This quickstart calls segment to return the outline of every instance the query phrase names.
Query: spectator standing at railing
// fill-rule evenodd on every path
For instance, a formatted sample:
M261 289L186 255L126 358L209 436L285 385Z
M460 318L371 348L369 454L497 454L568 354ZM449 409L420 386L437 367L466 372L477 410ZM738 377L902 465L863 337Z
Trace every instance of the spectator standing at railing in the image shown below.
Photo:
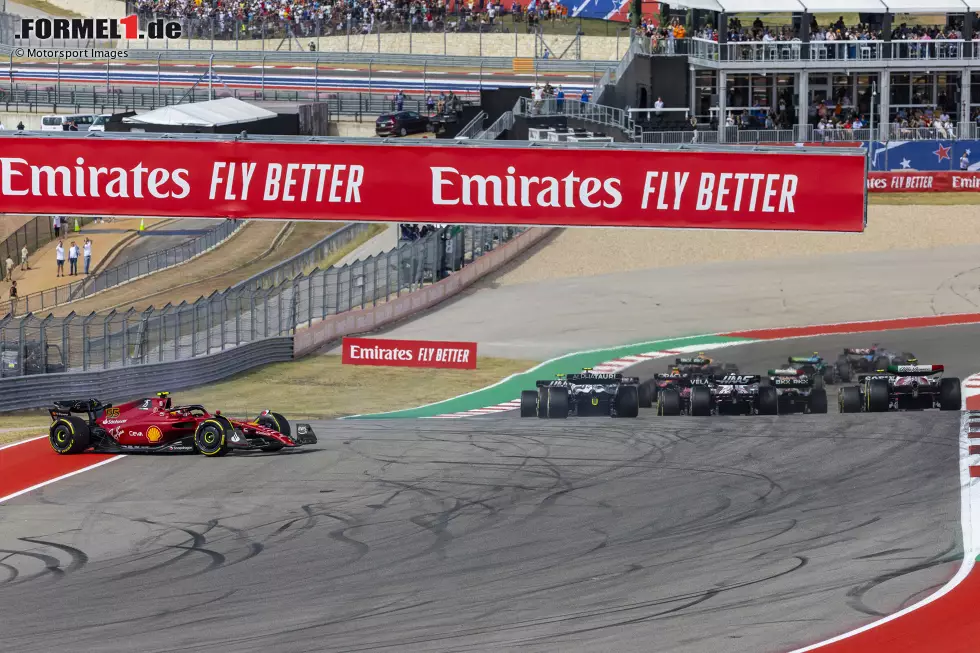
M14 267L14 262L12 258L8 256L5 262L5 274L4 279L9 282L12 281L12 274Z
M60 238L61 232L61 216L54 216L52 222L55 238Z
M83 246L84 270L84 274L88 275L90 271L90 266L92 250L92 241L86 236Z
M21 251L21 271L26 271L31 269L29 265L29 259L28 261L29 253L28 249L25 244Z
M63 241L59 241L55 251L57 267L57 272L56 276L61 277L65 276L64 273L65 251L64 250Z
M587 89L582 91L580 98L580 102L583 104L588 104L590 100L590 93ZM980 118L978 118L978 124L980 124Z
M960 158L960 171L969 171L969 156L965 151Z
M561 85L557 86L556 101L557 113L563 113L564 101L565 95Z
M69 275L73 276L77 275L77 266L79 254L79 249L73 240L69 249L69 266L70 270Z
M13 314L16 305L15 303L17 299L18 295L16 281L11 281L11 286L9 290L8 296L10 300L10 304L11 314Z

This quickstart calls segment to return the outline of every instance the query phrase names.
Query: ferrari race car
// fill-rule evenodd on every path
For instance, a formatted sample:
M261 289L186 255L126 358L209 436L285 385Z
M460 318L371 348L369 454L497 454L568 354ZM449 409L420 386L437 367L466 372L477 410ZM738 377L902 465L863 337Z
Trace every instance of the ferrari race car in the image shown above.
M836 372L836 367L827 363L827 362L815 352L812 356L792 356L788 358L788 369L799 372L813 379L813 385L817 388L823 388L825 384L831 384L835 383L837 379Z
M98 452L114 453L197 452L211 457L223 456L231 450L258 450L270 452L318 443L310 424L297 424L294 436L289 423L281 414L266 410L253 422L231 420L218 412L211 414L201 405L173 406L168 392L161 392L154 398L147 398L114 406L96 399L55 401L49 412L53 421L49 431L49 440L54 451L60 454L76 454L91 449Z
M639 409L639 379L618 374L593 373L590 368L585 368L582 373L561 375L556 380L536 382L537 390L529 390L521 392L520 417L561 418L576 416L638 417Z
M778 369L769 370L767 378L762 381L759 391L759 414L770 415L796 412L811 413L828 413L828 401L822 378L809 375L801 369L790 367Z
M836 375L841 381L849 382L853 374L873 373L879 370L884 370L890 365L901 365L916 364L916 357L910 352L897 352L885 349L876 344L869 348L847 348L839 355L835 364Z
M961 380L953 377L942 377L944 365L930 365L910 364L906 365L892 365L880 372L858 375L858 386L840 388L838 394L841 413L874 412L886 412L890 410L920 410L934 408L950 411L958 411L961 407Z

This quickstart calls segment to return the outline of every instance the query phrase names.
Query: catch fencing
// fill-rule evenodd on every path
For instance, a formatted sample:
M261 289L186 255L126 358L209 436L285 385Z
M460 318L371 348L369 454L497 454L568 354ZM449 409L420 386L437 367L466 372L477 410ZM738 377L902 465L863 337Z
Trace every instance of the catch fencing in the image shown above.
M306 259L293 261L283 275L260 278L188 303L121 312L38 316L32 313L17 317L8 316L0 320L0 378L108 370L208 356L265 339L292 335L299 326L314 324L325 317L381 303L449 276L524 231L517 228L480 226L446 227L413 242L400 242L396 249L340 267L308 268L327 252L306 252ZM285 275L302 267L304 271L291 279Z
M234 220L223 220L220 224L206 231L201 235L164 250L157 251L106 269L90 277L57 287L22 296L15 301L0 301L0 315L23 314L49 309L77 300L81 300L108 289L138 278L184 263L215 247L231 236L244 223Z

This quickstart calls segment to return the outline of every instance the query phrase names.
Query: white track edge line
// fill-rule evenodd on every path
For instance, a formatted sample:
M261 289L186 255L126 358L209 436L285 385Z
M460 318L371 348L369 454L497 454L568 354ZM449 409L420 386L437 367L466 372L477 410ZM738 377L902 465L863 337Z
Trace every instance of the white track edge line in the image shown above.
M124 455L117 455L110 458L63 475L43 482L0 498L0 504L6 502L15 498L46 486L57 482L97 468L125 457Z
M980 526L980 520L973 519L973 512L980 508L980 484L974 483L970 476L969 436L969 421L970 415L966 410L966 396L964 392L959 439L960 456L959 462L961 497L961 530L963 542L963 560L956 574L937 591L916 603L890 615L861 627L812 645L790 651L790 653L804 653L822 648L855 636L895 620L940 599L958 586L969 574L974 566L978 553L975 548L980 539L980 533L975 532ZM976 378L976 374L968 378Z

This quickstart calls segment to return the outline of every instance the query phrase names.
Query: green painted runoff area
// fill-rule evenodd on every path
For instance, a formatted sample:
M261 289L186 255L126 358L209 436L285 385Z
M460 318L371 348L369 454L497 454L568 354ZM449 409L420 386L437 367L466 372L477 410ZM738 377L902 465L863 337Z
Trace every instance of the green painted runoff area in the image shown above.
M359 415L346 418L355 419L423 418L489 407L517 399L523 390L535 389L535 381L553 378L558 374L574 373L586 367L593 367L622 357L685 347L699 346L707 348L731 342L743 342L747 339L709 335L703 335L655 341L650 341L610 348L571 353L545 362L528 371L513 375L491 386L439 402L414 408L383 413Z

